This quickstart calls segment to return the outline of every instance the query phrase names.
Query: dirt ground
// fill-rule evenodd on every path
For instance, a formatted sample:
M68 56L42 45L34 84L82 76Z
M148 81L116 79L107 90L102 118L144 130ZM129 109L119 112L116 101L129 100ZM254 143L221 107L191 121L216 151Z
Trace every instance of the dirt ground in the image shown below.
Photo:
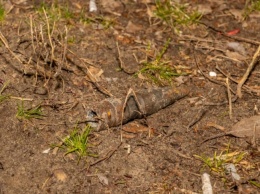
M156 7L153 0L127 0L115 1L97 0L97 12L89 13L89 0L53 1L2 1L6 14L0 25L1 38L0 51L0 96L7 99L0 101L0 194L25 193L132 193L202 193L202 173L209 173L214 193L260 193L260 137L249 130L246 138L227 135L201 142L212 136L234 129L234 125L242 120L257 115L260 107L260 65L256 63L242 88L242 97L237 97L238 81L243 77L257 50L260 38L260 12L253 12L246 19L242 19L246 0L224 0L188 1L188 9L196 9L203 14L200 23L172 28L152 14ZM169 83L155 84L143 74L136 74L142 67L142 60L155 60L170 38L169 44L163 57L183 75L172 79L167 87L179 89L188 88L188 93L171 104L141 119L136 119L123 126L111 126L102 131L93 130L89 137L91 153L96 153L98 157L87 156L79 160L75 153L66 154L66 150L55 148L51 145L62 145L61 140L70 134L74 127L84 128L87 123L87 112L101 106L104 99L117 98L124 102L126 97L133 97L136 92L144 93L153 88L159 90ZM44 117L25 119L18 116L18 107L26 109L40 106ZM218 170L228 163L233 163L241 179L236 181L230 172ZM219 168L216 163L210 167L198 157L210 158L220 163ZM161 95L152 100L148 100L144 103L154 108L154 101L160 101ZM259 130L257 122L245 124ZM234 155L226 160L219 156ZM241 161L234 158L243 155ZM229 84L225 84L228 76ZM210 76L210 72L217 74Z

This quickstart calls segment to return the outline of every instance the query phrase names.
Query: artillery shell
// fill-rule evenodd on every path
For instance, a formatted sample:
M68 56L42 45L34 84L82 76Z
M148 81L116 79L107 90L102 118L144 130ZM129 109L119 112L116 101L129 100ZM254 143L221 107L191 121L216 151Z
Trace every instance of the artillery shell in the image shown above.
M162 88L155 88L143 90L136 92L136 96L131 94L125 103L125 99L112 98L108 98L102 101L92 110L87 110L87 119L92 121L87 123L98 130L103 130L110 127L114 127L118 126L122 123L124 124L132 120L141 118L146 115L150 115L172 104L176 101L186 96L189 92L188 88L180 87L166 87Z

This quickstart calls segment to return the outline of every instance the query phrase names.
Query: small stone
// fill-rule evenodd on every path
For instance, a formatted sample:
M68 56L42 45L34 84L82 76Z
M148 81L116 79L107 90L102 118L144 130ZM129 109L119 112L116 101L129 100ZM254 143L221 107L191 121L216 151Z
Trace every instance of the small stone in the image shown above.
M36 87L34 91L35 94L44 95L48 94L47 93L47 89L43 87Z
M209 74L210 77L216 77L217 76L216 72L210 71Z
M3 164L0 162L0 170L4 170Z
M64 182L68 179L68 175L65 173L64 169L55 169L53 172L53 174L58 181Z
M51 149L49 148L45 150L41 153L48 154L49 153Z

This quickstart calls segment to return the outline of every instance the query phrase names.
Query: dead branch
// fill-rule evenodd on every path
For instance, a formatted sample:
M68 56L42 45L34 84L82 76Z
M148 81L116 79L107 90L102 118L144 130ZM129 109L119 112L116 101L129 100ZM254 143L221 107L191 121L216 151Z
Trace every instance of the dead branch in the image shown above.
M47 28L47 36L48 34L49 43L51 47L51 62L55 59L54 52L55 49L53 44L52 37L51 38L52 32L50 30L50 26L49 22L45 9L43 8L44 15L46 20ZM53 29L54 31L54 27L53 25Z
M11 54L19 63L23 64L22 60L11 50L7 41L1 31L0 32L0 38L1 40L4 44L7 49Z
M198 122L200 121L208 110L209 108L205 106L203 106L198 112L191 122L189 123L187 127L187 131Z
M213 79L208 76L204 73L200 67L196 57L195 54L194 48L193 50L193 57L196 65L201 74L210 81L219 85L225 86L225 84L216 80Z
M95 165L112 157L112 156L119 148L122 144L122 142L120 142L119 145L118 145L113 149L107 152L105 156L101 158L90 164L86 167L81 170L80 169L80 173L85 170L88 170L90 167Z
M224 83L220 82L217 81L212 79L203 72L199 65L196 57L195 54L194 47L193 49L193 55L195 62L196 65L199 70L203 76L212 82L226 87L226 85ZM229 103L229 101L224 101L226 102L216 103L204 103L205 106L219 106ZM232 100L231 102L235 102L237 100L237 96L235 96ZM231 88L230 90L234 95L235 93ZM189 129L190 125L190 123L188 126Z
M216 69L230 80L237 84L240 82L238 81L231 76L226 73L217 65L216 64ZM251 94L253 92L257 94L258 93L260 93L260 91L258 90L256 90L246 85L243 85L242 88L247 92ZM234 93L233 91L232 93Z
M91 166L96 165L97 164L112 157L112 156L119 148L122 144L122 142L120 142L120 143L117 147L112 150L111 150L107 153L105 157L101 158L94 162L89 165Z
M229 108L229 114L231 120L232 118L232 99L230 89L229 80L230 79L226 78L226 83L228 96Z
M237 86L237 94L240 99L242 96L242 94L241 89L243 85L246 81L247 80L249 75L259 60L260 58L260 45L259 45L257 50L254 55L252 60L247 69L241 80L239 82Z
M109 97L113 97L113 94L108 91L108 90L103 87L99 85L94 75L90 72L88 67L86 66L84 61L82 60L84 59L79 58L72 50L68 49L69 53L66 54L66 58L72 61L73 61L71 56L70 58L70 54L77 58L82 64L79 63L75 63L75 65L79 67L81 69L86 69L86 73L88 78L90 79L86 81L88 81L94 85L97 89L99 91L103 94ZM61 42L60 44L62 45Z

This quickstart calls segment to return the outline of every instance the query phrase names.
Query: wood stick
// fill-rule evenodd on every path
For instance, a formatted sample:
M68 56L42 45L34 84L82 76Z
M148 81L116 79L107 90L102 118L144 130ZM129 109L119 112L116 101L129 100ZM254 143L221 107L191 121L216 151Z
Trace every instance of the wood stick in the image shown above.
M242 98L242 94L241 90L243 85L246 81L247 80L249 75L259 60L260 58L260 45L259 45L257 50L254 55L253 58L246 71L242 78L239 82L237 86L237 96L240 98Z
M231 120L232 118L232 100L230 88L229 82L229 78L226 78L227 91L228 95L229 109L229 116Z

